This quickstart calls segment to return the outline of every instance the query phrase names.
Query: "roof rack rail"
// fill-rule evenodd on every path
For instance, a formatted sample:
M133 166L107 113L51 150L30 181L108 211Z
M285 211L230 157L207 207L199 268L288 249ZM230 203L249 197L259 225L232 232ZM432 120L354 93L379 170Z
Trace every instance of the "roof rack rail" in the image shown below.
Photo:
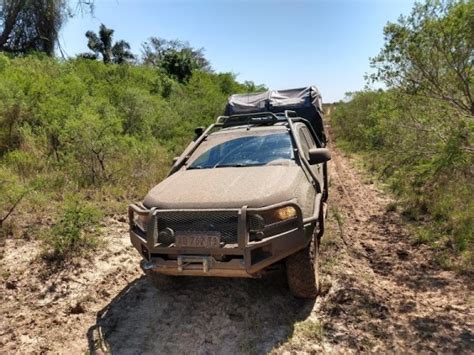
M280 113L268 112L256 112L252 113L238 114L226 116L219 116L216 121L215 126L226 127L238 126L245 125L266 125L284 122L293 121L302 121L309 124L307 120L300 117L295 111L291 110L286 110Z
M299 117L297 113L295 112L297 111L289 110L285 110L284 113L286 118L290 118L290 114L291 114L293 118Z
M216 121L216 125L221 126L227 127L239 125L260 124L271 124L283 121L282 119L277 116L277 114L270 112L258 112L260 113L255 113L239 114L227 116L219 116Z

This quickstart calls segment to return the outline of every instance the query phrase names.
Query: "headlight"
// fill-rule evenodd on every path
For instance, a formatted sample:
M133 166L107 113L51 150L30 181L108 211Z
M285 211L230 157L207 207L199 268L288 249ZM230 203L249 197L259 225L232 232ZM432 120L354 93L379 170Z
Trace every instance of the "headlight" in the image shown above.
M282 232L288 228L287 220L290 224L297 216L297 212L295 208L291 206L287 206L279 208L260 212L248 215L248 229L250 233L250 240L260 240L267 236L273 235Z
M287 206L278 209L274 211L274 216L277 221L281 221L293 218L297 216L297 213L295 208L291 206Z
M295 208L291 206L286 206L274 210L262 211L258 213L249 215L249 230L261 230L270 225L280 222L292 219L297 217L297 212Z
M147 214L136 214L135 217L134 221L137 226L141 229L146 232L149 219L149 215Z

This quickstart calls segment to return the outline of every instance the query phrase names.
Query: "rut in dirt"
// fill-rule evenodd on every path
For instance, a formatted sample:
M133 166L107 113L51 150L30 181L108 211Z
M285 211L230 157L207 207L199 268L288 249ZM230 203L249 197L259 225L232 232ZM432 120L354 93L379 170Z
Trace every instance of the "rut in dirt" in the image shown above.
M413 239L399 214L386 208L392 201L386 194L357 172L346 157L334 145L331 172L332 195L330 205L336 218L337 232L343 242L344 254L335 272L337 280L331 293L323 302L322 311L326 320L326 339L340 347L361 350L425 351L442 352L470 352L474 347L473 324L474 317L472 293L473 289L472 280L441 269L433 260L433 253L427 246L413 244Z

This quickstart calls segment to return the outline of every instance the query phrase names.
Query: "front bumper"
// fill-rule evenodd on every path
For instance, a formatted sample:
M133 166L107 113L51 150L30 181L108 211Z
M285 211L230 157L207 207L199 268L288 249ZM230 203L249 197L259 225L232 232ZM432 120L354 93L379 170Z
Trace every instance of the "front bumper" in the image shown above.
M313 217L304 221L300 207L295 202L287 202L258 209L249 209L245 206L238 211L237 243L223 246L218 248L178 247L174 245L163 245L158 242L158 234L157 217L161 211L156 209L146 209L140 206L133 204L129 206L130 238L132 244L144 258L141 264L142 268L145 272L157 272L169 275L203 276L244 277L258 277L269 266L306 247L313 233L316 221ZM258 241L250 241L247 225L247 213L254 213L284 206L293 206L297 212L297 223L293 224L292 228ZM134 218L136 214L149 215L146 234L135 222ZM179 213L180 209L174 212Z

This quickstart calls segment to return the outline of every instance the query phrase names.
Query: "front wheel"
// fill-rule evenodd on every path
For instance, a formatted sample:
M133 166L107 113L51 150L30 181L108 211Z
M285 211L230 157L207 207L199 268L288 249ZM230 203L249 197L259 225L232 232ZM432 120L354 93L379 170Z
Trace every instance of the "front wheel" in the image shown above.
M290 256L286 260L286 269L288 285L292 294L296 297L301 298L314 299L319 293L319 238L315 235L313 235L312 239L306 248L303 249Z

